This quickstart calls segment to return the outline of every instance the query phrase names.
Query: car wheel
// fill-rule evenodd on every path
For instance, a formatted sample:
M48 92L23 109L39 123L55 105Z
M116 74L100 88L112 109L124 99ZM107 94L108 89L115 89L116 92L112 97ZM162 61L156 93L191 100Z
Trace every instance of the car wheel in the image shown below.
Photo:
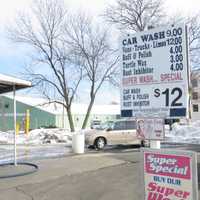
M96 139L95 142L95 147L100 150L104 148L106 144L106 139L102 137L100 137Z

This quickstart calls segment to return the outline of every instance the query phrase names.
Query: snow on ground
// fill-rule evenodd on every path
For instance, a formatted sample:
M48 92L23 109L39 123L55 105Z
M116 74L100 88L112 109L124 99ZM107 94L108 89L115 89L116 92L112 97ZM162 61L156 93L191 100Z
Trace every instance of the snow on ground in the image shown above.
M71 146L72 134L69 130L60 128L48 129L40 128L42 129L37 129L30 131L28 135L21 133L17 135L17 144L22 145L34 145L53 144L67 144L67 146ZM188 123L190 124L185 123L185 124L174 123L172 126L172 130L170 131L168 126L165 127L166 142L181 143L183 143L200 144L200 121L197 121L193 122ZM13 144L14 138L13 131L3 132L0 131L0 144ZM84 130L86 131L80 131L83 133L88 130Z
M51 143L51 144L64 143L71 144L71 141L72 135L70 131L66 129L61 129L55 128L57 129L37 129L30 131L28 135L27 135L23 133L19 133L17 136L17 144L31 145L35 145ZM3 132L0 131L0 144L12 144L14 140L13 131Z
M72 134L69 130L60 128L48 129L40 128L42 129L37 129L30 131L28 135L21 133L17 135L17 144L20 145L32 145L55 144L66 144L67 146L71 146L72 141ZM165 127L166 142L179 143L181 143L200 144L200 121L196 121L194 122L190 122L188 125L187 123L183 124L174 123L172 126L172 130L170 131L168 126ZM14 138L13 131L3 132L0 131L0 144L13 144ZM88 130L84 130L86 131L80 131L83 133Z
M57 144L53 144L37 145L18 145L17 148L17 160L20 161L29 161L27 162L33 161L39 159L49 158L56 157L65 156L73 152L72 151L71 145L68 145L61 143ZM0 164L6 163L8 162L12 162L14 158L14 149L13 145L0 145Z
M172 130L170 131L166 134L167 142L180 143L196 144L200 144L200 121L194 121L196 122L191 122L188 124L182 124L174 123L172 126Z
M51 157L57 157L66 155L72 152L71 144L72 134L69 130L65 129L61 129L55 128L57 129L37 129L30 131L28 135L27 135L22 132L17 135L17 157L19 161L22 161L39 159ZM13 161L14 155L14 148L13 144L14 140L14 136L13 131L3 132L0 131L0 164L5 163L12 161Z
M18 143L17 151L18 159L24 161L34 159L39 159L43 158L63 156L68 154L72 152L71 143L72 138L72 134L69 130L65 129L61 129L55 128L57 129L37 129L30 131L28 135L21 133L17 136L17 145ZM166 133L166 138L165 142L170 143L177 143L196 144L200 144L200 121L196 121L189 124L180 124L176 123L172 125L172 130L170 131L168 126L165 127ZM3 132L0 131L0 164L3 163L8 162L13 160L13 146L14 136L13 131ZM85 130L80 132L84 133L89 130Z

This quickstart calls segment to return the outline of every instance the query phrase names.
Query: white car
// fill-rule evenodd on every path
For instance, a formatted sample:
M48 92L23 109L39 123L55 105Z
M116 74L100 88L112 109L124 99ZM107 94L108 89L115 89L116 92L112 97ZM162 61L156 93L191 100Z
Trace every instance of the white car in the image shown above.
M137 144L144 145L144 141L140 139L138 139L136 132L136 121L134 120L118 120L120 121L113 122L112 126L102 129L104 130L99 129L95 130L90 130L85 133L85 142L87 146L93 146L98 149L103 149L106 145L129 144Z

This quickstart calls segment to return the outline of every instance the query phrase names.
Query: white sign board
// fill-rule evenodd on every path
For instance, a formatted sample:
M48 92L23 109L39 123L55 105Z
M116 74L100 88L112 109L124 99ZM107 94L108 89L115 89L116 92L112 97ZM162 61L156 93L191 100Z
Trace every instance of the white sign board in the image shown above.
M121 63L121 113L122 117L155 116L161 116L170 118L183 117L187 116L188 112L188 101L189 97L188 92L188 69L186 28L184 25L175 25L177 26L163 27L148 31L126 36L121 39L121 48L122 52Z
M154 150L150 149L142 149L143 168L144 180L144 198L142 199L149 200L198 200L198 194L197 171L197 162L196 153L188 151L174 151L167 149L158 150L158 149Z
M142 119L137 119L137 136L139 139L152 140L164 140L164 120L159 118L140 118Z

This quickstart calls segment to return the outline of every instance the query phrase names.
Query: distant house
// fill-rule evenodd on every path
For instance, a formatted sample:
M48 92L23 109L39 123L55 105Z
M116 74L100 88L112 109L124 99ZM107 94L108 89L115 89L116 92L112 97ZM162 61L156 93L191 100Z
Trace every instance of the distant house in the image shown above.
M38 98L23 96L16 96L17 104L17 122L20 126L22 130L23 128L27 109L30 110L30 128L33 129L43 127L56 127L65 128L69 129L69 126L66 112L62 105L55 103L48 103L47 99ZM0 98L0 130L5 131L13 129L13 101L12 96L2 95ZM120 116L120 107L117 103L113 105L94 105L91 114L90 119L89 117L88 128L90 125L92 120L109 121L116 119ZM72 106L72 110L74 122L77 129L80 129L87 109L87 104L80 104L74 103Z

